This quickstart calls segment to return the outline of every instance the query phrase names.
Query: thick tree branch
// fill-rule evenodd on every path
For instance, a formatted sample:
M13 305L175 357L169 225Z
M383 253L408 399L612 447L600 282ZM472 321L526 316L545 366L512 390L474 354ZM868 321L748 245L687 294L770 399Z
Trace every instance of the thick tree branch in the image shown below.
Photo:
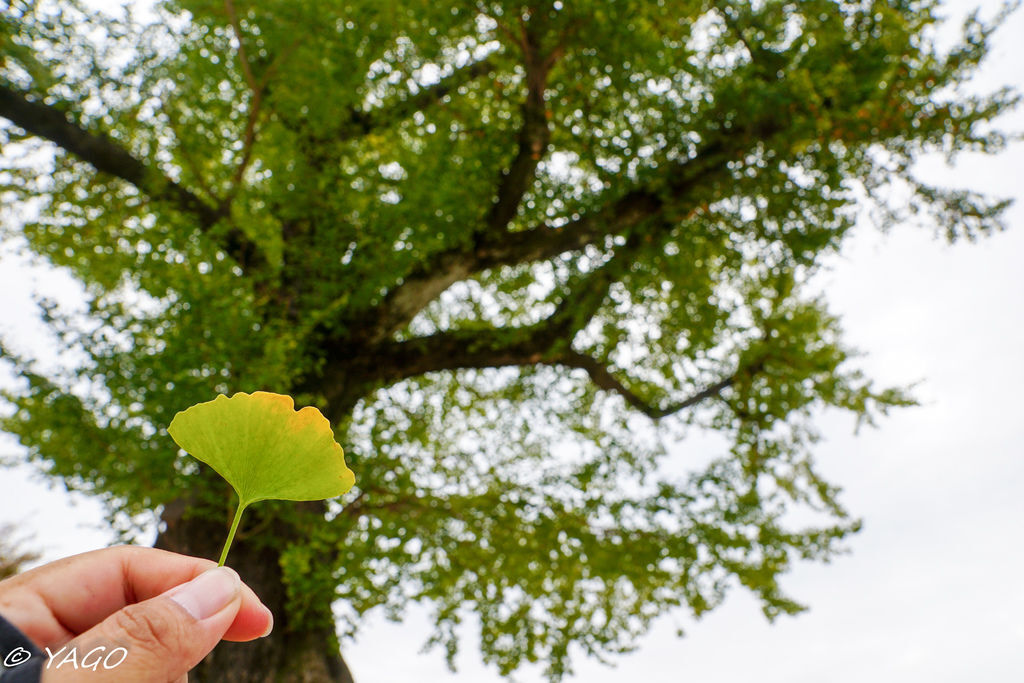
M683 197L702 184L708 183L727 170L727 164L737 153L722 144L708 144L696 157L677 166L671 175L672 179L665 191L642 188L631 191L602 208L583 215L557 228L542 225L522 231L483 235L472 250L460 247L437 253L404 278L403 283L391 291L378 306L356 325L349 326L360 329L366 342L372 344L385 340L407 324L420 311L453 283L489 268L533 262L550 258L600 242L608 236L626 233L646 221L658 218L666 207L666 197Z
M93 166L98 171L109 174L131 184L153 201L168 202L180 210L195 217L201 231L208 234L224 216L222 212L207 204L194 194L136 158L107 136L87 131L68 119L64 113L53 107L30 99L0 83L0 115L30 133L48 140ZM260 264L263 258L257 246L241 231L233 227L225 231L219 231L216 238L219 246L244 269Z
M220 218L216 211L186 189L168 179L157 174L109 138L101 134L90 133L69 120L62 112L51 106L33 100L0 84L0 115L30 133L47 139L90 164L100 171L118 177L135 186L155 199L170 200L184 210L197 216L205 227L211 225Z
M432 371L473 366L470 348L483 353L479 357L480 367L493 367L493 350L504 345L509 364L516 358L535 357L540 361L545 355L570 348L576 333L588 324L605 300L611 284L627 269L636 249L644 241L634 234L608 261L577 279L547 319L533 326L511 329L476 332L455 331L399 342L384 340L370 348L356 346L348 338L325 340L320 347L327 361L318 376L308 378L299 390L321 394L328 398L331 411L343 415L366 391L381 383L385 384Z
M596 360L574 350L571 345L576 334L591 321L605 301L611 284L618 280L645 247L661 248L661 241L649 242L644 234L636 232L602 265L576 279L549 317L535 325L481 330L454 330L402 341L386 340L360 353L351 348L328 345L324 347L329 359L319 383L320 389L328 398L332 406L340 400L351 402L355 393L382 383L387 384L435 371L471 368L488 368L527 365L558 365L586 370L598 387L620 393L629 404L655 419L684 409L720 391L732 382L731 378L718 383L694 397L668 407L649 406Z
M492 245L503 244L524 197L532 184L540 161L547 152L551 134L545 95L550 71L564 53L564 32L559 38L559 42L548 50L542 46L539 32L532 24L521 19L519 35L513 37L523 56L527 93L521 108L522 122L517 138L517 151L511 163L500 174L492 205L480 227L474 230L471 242L475 251L486 252ZM440 253L435 260L413 273L392 291L380 306L376 324L371 328L370 341L375 342L388 337L403 326L428 303L438 296L453 283L484 268L464 247Z
M584 370L597 388L619 394L631 406L654 420L682 411L719 394L735 382L736 372L681 400L665 405L657 405L642 398L614 376L609 368L594 358L571 348L571 340L562 336L562 324L541 323L527 328L446 332L411 340L383 345L376 350L379 354L372 363L386 374L385 381L392 382L430 372L472 368L476 369L539 365L558 366Z
M584 328L600 307L614 278L610 274L614 266L610 261L587 275L566 295L548 318L534 325L516 328L495 328L491 330L450 331L398 342L386 341L370 349L367 354L375 359L369 366L380 368L378 380L392 382L433 371L448 369L494 367L540 362L547 358L553 358L570 348L576 333Z

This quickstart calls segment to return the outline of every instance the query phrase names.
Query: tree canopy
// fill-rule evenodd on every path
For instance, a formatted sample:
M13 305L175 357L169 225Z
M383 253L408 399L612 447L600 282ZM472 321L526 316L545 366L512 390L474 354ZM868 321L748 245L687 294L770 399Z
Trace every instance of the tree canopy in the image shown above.
M90 298L84 315L41 302L42 314L74 359L62 369L40 368L25 349L0 348L21 378L1 422L46 474L102 498L124 529L160 514L168 537L181 519L228 524L224 482L182 456L165 432L174 413L220 392L285 391L329 416L357 479L353 493L325 506L273 507L248 522L273 563L285 631L351 634L371 608L397 615L412 601L433 605L436 643L454 658L461 620L477 615L482 656L504 673L538 660L557 681L579 653L601 657L630 648L658 615L681 606L699 615L717 605L737 582L756 594L769 618L802 608L780 590L779 578L796 558L827 560L858 525L813 467L814 416L827 406L849 410L861 423L911 400L898 388L879 388L857 370L834 317L806 284L867 209L883 228L920 221L952 241L996 230L1004 204L968 190L931 187L914 178L913 162L922 152L997 151L1005 140L989 123L1018 99L1009 90L976 96L961 88L982 59L999 18L966 21L961 42L945 52L934 46L940 3L926 0L663 0L441 3L408 1L182 0L112 16L72 2L13 1L0 18L0 101L4 228L37 257L81 279ZM719 457L690 471L680 440L693 429L712 429L729 443ZM286 655L278 651L262 665L283 673Z

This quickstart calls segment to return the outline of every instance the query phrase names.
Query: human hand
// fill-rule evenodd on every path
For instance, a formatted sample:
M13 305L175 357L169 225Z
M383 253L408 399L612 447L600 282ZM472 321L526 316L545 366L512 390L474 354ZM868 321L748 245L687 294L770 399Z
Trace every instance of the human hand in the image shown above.
M117 681L156 682L186 680L187 674L220 640L249 641L269 634L274 623L271 613L229 567L217 568L213 561L143 547L118 546L69 557L28 571L0 583L0 614L40 647L48 650L49 666L43 665L44 681L68 681L77 676L90 682ZM107 653L118 647L127 650L122 662L109 669L97 665L94 670L61 666L60 648L76 648L79 657L102 645Z

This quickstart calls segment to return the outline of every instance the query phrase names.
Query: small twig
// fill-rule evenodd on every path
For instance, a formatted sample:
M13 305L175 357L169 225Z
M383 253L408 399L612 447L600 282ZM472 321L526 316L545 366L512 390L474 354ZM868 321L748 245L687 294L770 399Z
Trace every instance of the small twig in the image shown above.
M243 39L243 35L238 17L232 0L224 0L225 10L238 42L238 54L245 79L250 88L254 91L258 90L257 82L247 55Z
M636 394L615 377L607 367L588 355L573 351L556 360L556 363L585 370L596 386L607 391L612 391L622 396L627 403L654 420L662 418L684 410L719 394L734 383L739 372L727 377L680 401L664 407L658 407L647 402Z
M233 174L229 191L221 203L222 208L227 207L237 194L246 170L251 162L253 149L262 108L265 90L279 63L290 55L299 43L298 39L294 40L283 52L276 56L258 81L252 69L245 46L241 26L232 0L224 0L225 10L238 42L238 55L244 78L252 93L252 98L243 135L243 154Z

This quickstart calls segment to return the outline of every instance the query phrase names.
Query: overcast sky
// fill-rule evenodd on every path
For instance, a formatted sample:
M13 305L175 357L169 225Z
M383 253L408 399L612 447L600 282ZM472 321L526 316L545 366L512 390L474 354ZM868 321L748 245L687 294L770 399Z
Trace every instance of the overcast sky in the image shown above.
M900 682L1020 681L1024 671L1024 424L1021 394L1024 378L1024 145L1017 144L998 158L963 156L952 169L936 158L921 165L924 177L1019 199L1009 214L1010 230L974 244L945 245L925 230L907 229L884 235L864 225L818 282L843 320L847 341L866 353L859 363L883 385L923 381L917 392L924 405L900 411L855 438L850 418L826 413L818 420L826 437L816 450L823 475L844 488L843 503L866 523L849 544L851 553L829 564L801 564L784 579L783 588L812 609L768 625L753 599L737 588L720 608L698 622L682 613L662 620L633 654L617 658L617 669L578 660L576 680L591 683L707 681L726 682ZM425 612L413 609L402 624L390 624L378 615L344 652L358 683L490 683L501 679L479 663L472 627L467 628L457 675L447 671L440 653L419 654L428 630ZM0 471L0 522L14 521L51 559L109 544L97 504L53 488L20 468ZM58 274L31 268L6 245L0 252L0 333L23 348L46 349L29 293L33 290L73 303L82 296L76 285ZM980 90L1008 83L1024 91L1024 11L1019 11L1004 25L989 63L976 83ZM1006 128L1024 131L1024 113L1004 117ZM0 455L17 454L15 441L0 434ZM537 669L515 675L523 683L542 681ZM952 14L976 3L950 2ZM680 626L688 633L682 640L674 635Z

